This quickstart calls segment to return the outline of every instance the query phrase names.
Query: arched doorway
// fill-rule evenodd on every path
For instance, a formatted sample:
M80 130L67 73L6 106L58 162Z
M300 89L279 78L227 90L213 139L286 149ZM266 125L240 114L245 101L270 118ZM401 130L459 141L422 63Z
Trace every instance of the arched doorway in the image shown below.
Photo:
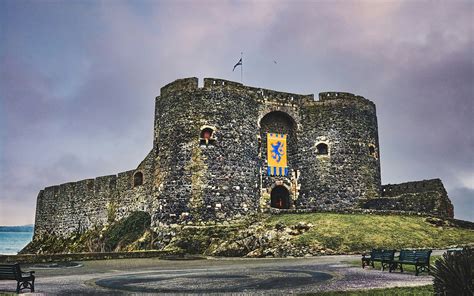
M284 209L289 209L290 207L290 198L288 189L284 186L280 185L275 187L274 187L271 192L271 207L275 208Z

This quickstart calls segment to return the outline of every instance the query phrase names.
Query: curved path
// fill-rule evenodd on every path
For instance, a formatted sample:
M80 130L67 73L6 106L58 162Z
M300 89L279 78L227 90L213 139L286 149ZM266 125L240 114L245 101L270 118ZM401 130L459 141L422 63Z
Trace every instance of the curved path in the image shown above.
M94 295L123 295L135 293L166 294L229 294L242 293L259 295L264 294L278 294L301 293L334 290L347 290L388 287L426 285L433 282L430 276L416 276L412 273L391 273L351 266L346 263L353 261L360 260L360 256L326 256L322 257L273 259L212 258L205 260L175 260L143 259L129 259L81 262L82 266L65 268L32 268L37 272L36 290L37 294L58 295L83 294ZM0 292L14 292L17 283L10 281L0 281Z

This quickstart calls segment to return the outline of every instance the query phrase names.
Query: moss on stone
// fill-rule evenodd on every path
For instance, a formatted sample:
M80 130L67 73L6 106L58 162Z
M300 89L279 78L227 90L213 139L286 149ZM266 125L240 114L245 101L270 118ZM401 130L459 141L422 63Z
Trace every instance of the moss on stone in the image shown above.
M194 220L199 220L203 204L203 191L205 184L205 174L207 167L204 162L201 150L197 146L192 149L191 161L186 168L191 174L191 196L188 203L188 207Z
M141 237L142 237L146 230L149 229L151 222L151 218L149 214L145 212L137 211L139 212L134 212L128 217L111 226L110 228L106 230L104 234L103 233L104 247L105 251L110 251L121 250Z

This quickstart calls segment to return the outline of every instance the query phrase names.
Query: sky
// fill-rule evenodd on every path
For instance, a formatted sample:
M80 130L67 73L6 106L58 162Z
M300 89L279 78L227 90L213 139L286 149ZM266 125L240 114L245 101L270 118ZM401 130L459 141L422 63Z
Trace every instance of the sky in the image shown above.
M289 92L308 94L329 91L344 91L358 94L375 102L378 116L382 178L383 184L435 178L441 178L455 207L455 218L474 221L474 1L159 1L48 1L0 0L0 225L18 225L34 223L36 196L43 187L134 169L152 148L154 100L162 86L179 78L190 77L213 77L240 81L240 71L231 71L243 51L243 84Z

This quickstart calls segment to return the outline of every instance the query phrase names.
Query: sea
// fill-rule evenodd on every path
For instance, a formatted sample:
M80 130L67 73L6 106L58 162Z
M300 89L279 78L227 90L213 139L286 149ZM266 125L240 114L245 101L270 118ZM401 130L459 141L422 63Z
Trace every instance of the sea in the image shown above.
M0 255L15 255L32 240L33 232L0 232Z

